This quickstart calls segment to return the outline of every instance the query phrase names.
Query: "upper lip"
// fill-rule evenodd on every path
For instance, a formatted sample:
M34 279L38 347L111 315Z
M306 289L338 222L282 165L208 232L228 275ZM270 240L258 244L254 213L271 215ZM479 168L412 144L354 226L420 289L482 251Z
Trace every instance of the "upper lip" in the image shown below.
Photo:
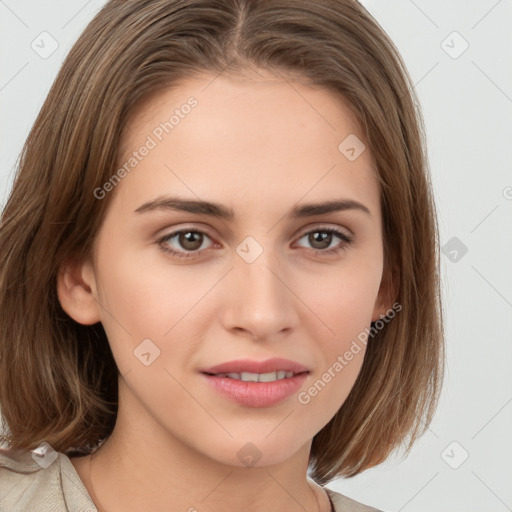
M240 373L244 372L261 374L279 371L286 371L296 373L309 372L308 368L301 364L293 361L281 358L273 358L262 361L243 359L235 360L223 363L207 368L201 370L202 373L214 374L235 373Z

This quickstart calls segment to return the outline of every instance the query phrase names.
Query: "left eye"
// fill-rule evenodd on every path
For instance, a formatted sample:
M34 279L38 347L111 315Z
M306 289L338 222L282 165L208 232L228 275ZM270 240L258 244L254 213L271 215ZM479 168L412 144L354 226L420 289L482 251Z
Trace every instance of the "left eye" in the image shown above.
M178 257L192 257L205 250L204 244L205 240L210 238L207 234L201 231L193 230L180 230L163 237L157 241L163 251ZM352 238L342 232L332 228L320 228L304 233L299 240L306 238L308 242L313 245L312 249L317 255L337 253L345 249L352 242ZM341 239L342 243L338 243L331 247L331 245L335 238ZM178 244L178 247L170 245L173 240Z
M352 242L352 238L338 230L331 228L323 228L310 231L304 234L300 239L307 238L308 243L313 245L318 243L319 247L312 247L316 254L325 253L335 253L344 249ZM333 238L341 239L343 243L340 245L338 242L334 247L330 247Z

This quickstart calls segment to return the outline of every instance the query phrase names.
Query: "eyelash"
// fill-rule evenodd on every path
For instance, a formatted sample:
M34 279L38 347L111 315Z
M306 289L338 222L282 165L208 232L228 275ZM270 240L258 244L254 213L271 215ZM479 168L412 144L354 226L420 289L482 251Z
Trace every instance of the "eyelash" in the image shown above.
M334 255L346 250L353 240L353 237L333 228L321 227L305 232L300 236L299 240L312 233L326 233L335 235L342 240L342 244L329 249L320 250L318 249L312 249L312 250L316 256ZM205 235L209 238L211 238L208 234L202 231L194 229L184 229L170 233L157 240L157 243L164 252L170 254L174 257L185 258L189 258L193 257L208 249L204 249L199 251L180 252L170 248L166 243L166 242L183 233L196 233Z

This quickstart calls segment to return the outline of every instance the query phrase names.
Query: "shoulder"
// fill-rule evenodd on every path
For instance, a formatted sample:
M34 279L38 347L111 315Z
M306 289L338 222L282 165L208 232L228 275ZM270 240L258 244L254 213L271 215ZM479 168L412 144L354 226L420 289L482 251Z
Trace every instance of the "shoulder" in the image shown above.
M36 510L40 512L62 511L77 512L96 512L96 509L85 488L68 457L62 453L56 452L49 447L48 451L43 450L29 451L15 450L4 444L0 444L0 486L2 490L0 497L0 511L19 512L30 510Z
M368 505L363 504L325 487L324 488L330 497L333 503L336 512L384 512Z

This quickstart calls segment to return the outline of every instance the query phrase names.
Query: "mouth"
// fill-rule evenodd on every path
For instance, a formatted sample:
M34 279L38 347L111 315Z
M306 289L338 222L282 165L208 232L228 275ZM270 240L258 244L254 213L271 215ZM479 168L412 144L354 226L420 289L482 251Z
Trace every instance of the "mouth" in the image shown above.
M298 374L310 371L307 367L297 362L282 358L273 358L262 361L244 359L240 359L218 364L214 366L200 370L202 373L206 373L212 375L223 375L240 380L240 376L248 376L261 375L265 378L271 378L275 380L284 378L291 373ZM275 379L273 374L276 374Z
M262 383L273 382L294 377L295 375L299 375L303 373L310 373L308 372L302 372L296 373L292 371L279 370L278 371L263 373L257 373L243 372L239 373L235 372L229 373L221 373L215 374L206 372L202 372L213 377L223 377L245 382L258 382Z
M267 407L279 403L297 392L303 384L310 372L308 368L298 363L288 360L276 358L264 361L239 360L221 364L210 368L204 369L200 372L205 378L210 387L219 393L220 395L247 407Z

